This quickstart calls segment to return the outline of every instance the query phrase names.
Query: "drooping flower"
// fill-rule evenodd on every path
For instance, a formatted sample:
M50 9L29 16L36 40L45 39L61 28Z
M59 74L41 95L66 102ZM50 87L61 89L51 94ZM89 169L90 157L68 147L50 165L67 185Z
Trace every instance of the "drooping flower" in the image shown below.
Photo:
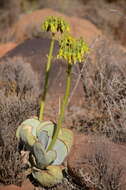
M84 60L86 52L87 54L89 50L87 43L81 38L77 39L76 39L69 34L68 33L64 35L63 36L60 41L59 44L60 47L59 52L57 57L60 58L62 58L69 62L68 63L72 64L76 64L78 62L82 62Z
M43 31L47 31L47 32L49 31L53 33L54 34L57 32L62 32L60 33L68 32L70 31L70 27L68 23L61 17L53 16L48 16L42 25L42 29Z

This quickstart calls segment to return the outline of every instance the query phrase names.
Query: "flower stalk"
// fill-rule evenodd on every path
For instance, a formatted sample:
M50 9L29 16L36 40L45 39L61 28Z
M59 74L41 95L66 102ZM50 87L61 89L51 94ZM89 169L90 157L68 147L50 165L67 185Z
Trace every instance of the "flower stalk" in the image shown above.
M54 43L55 41L54 37L52 37L51 44L50 43L50 48L49 52L47 65L46 68L46 73L45 78L44 89L41 99L40 105L40 109L39 120L42 121L43 120L44 112L45 102L47 93L48 87L49 76L51 68L51 63L53 56L52 57L54 47Z
M55 144L56 141L60 130L62 126L63 121L64 119L65 109L67 105L69 96L70 94L71 82L71 78L72 64L70 63L68 63L67 76L66 89L64 97L63 98L63 102L62 100L59 116L57 126L55 133L53 137L53 139L50 144L48 148L48 150L51 150Z
M60 112L57 125L56 131L50 144L48 148L48 150L51 150L55 144L59 134L60 129L61 130L64 117L65 111L66 105L67 107L68 99L70 94L71 80L71 76L72 66L78 62L78 63L83 61L85 53L89 52L88 51L88 47L86 43L81 38L76 40L77 39L73 38L70 34L65 34L61 39L59 43L60 47L58 56L56 57L61 58L62 58L66 60L67 62L67 74L66 89L65 94L63 98L63 100L61 104Z
M60 32L61 34L65 32L69 32L70 28L68 23L63 19L59 17L51 16L47 17L47 18L42 25L42 30L47 32L51 32L52 36L48 58L45 74L45 77L44 90L41 98L40 107L39 120L42 121L44 116L44 111L45 103L48 87L48 81L51 68L51 62L53 57L53 53L55 38L54 38L57 32Z

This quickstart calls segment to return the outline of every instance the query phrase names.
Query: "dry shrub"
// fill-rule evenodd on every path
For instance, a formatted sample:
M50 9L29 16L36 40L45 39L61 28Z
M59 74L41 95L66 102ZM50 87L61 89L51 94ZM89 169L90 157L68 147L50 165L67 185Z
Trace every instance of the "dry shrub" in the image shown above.
M0 104L0 153L0 182L4 184L10 184L14 183L19 185L23 177L22 175L21 177L21 167L22 167L20 158L19 154L17 141L15 136L16 130L18 126L23 120L27 119L32 116L37 114L39 107L37 99L34 97L21 98L20 98L16 96L10 96L6 97L5 95L0 94L1 95Z
M4 146L0 147L0 184L14 184L21 185L21 183L23 179L23 175L21 173L21 162L20 155L17 148L16 144L11 140L10 142L11 143L6 146ZM10 136L10 133L7 135Z
M0 183L5 184L16 184L20 185L24 177L22 173L22 163L18 148L18 144L17 140L15 136L16 130L18 126L23 120L27 119L32 116L38 114L39 106L38 102L39 92L39 84L35 74L32 70L30 64L26 63L21 59L17 59L13 60L9 59L4 63L0 64L0 78L1 84L0 97ZM14 84L15 86L11 85Z
M84 105L85 109L92 113L92 119L88 114L86 118L79 118L80 125L84 128L80 130L86 131L85 125L91 131L100 133L104 134L109 137L116 141L126 142L126 67L125 63L126 57L126 53L113 44L109 44L106 40L101 40L97 45L94 50L95 56L92 60L90 58L87 62L82 76L82 80L84 89L86 102Z
M2 29L3 33L3 35L6 30L8 28L17 21L18 18L20 13L21 13L21 9L20 4L21 0L1 0L0 3L0 15L1 13L0 22L0 29ZM2 40L3 36L4 35L0 36L0 40Z
M125 45L126 38L125 37L126 30L125 27L125 13L126 1L124 0L99 0L101 1L93 0L79 0L83 3L81 7L82 7L82 10L80 12L79 16L80 16L87 19L97 26L98 28L102 30L103 34L104 34L110 39L117 40L123 45ZM120 22L121 20L121 24Z
M126 154L126 149L125 145L115 144L117 143L112 142L107 138L103 136L95 135L85 135L79 134L75 136L75 143L70 154L68 158L68 171L69 173L72 177L74 182L82 187L86 190L122 190L126 189L126 158L125 160Z
M22 97L26 96L37 95L39 94L39 83L37 75L32 69L31 65L24 61L23 58L19 57L14 57L16 58L11 58L6 60L5 62L0 64L0 85L2 92L3 90L7 97L8 96L11 94L16 94L14 95Z
M125 178L126 171L125 164L125 160L118 160L120 155L116 155L116 148L119 152L120 151L118 146L117 148L116 146L105 139L103 137L103 139L96 137L92 146L91 145L88 151L90 152L85 156L87 168L89 165L90 167L89 173L87 169L83 170L83 173L80 169L80 174L82 177L85 184L88 189L93 188L97 190L124 190L126 186L126 180L122 181L123 176ZM119 153L122 154L122 152Z
M8 138L8 133L10 133L10 135L14 137L15 136L15 132L19 124L24 120L32 116L37 115L37 113L39 108L37 99L34 97L28 97L24 99L20 99L19 97L13 96L6 97L1 95L0 106L0 121L1 135L3 139L4 143L5 146L5 144L7 145L10 141L9 136Z
M63 0L65 1L60 0L56 1L58 0L50 1L52 0L46 0L46 2L41 0L38 0L39 8L50 8L57 11L64 13L68 15L72 15L76 16L75 15L77 16L79 13L79 11L81 7L83 4L82 5L81 1L73 0Z

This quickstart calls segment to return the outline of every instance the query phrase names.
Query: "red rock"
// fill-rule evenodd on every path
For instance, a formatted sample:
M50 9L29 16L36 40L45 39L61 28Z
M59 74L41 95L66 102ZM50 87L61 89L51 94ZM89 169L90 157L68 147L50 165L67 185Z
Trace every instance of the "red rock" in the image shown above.
M0 44L0 57L2 57L4 55L9 51L16 47L17 44L12 42L11 42L4 44Z
M25 180L27 181L24 181L22 185L21 190L34 190L35 187L34 186L29 180Z
M82 36L88 42L92 42L97 36L101 35L101 31L100 30L96 28L96 26L89 21L85 19L82 19L74 17L70 17L55 11L50 9L44 9L40 10L37 10L31 13L32 14L27 14L21 17L17 23L15 24L10 32L10 36L11 34L15 39L18 42L20 42L30 38L32 35L36 30L40 30L40 26L44 20L46 16L60 16L62 17L70 23L71 28L71 32L75 37L79 37ZM35 31L33 31L34 29Z
M99 155L97 159L102 159L102 160L98 162L103 165L99 166L102 167L107 166L107 173L103 174L102 180L104 181L104 177L106 177L111 176L115 171L115 177L117 173L118 170L118 173L120 168L121 170L121 177L118 176L118 179L120 179L120 183L122 183L122 180L124 185L124 180L126 182L126 146L113 143L106 138L104 137L87 135L79 134L75 136L75 141L70 154L68 157L68 169L74 181L78 184L82 186L87 186L91 188L97 188L99 184L100 174L101 176L102 169L99 170L97 166L96 155ZM125 184L122 190L126 189L126 183Z
M34 190L35 186L34 188L34 184L33 186L32 184L29 180L25 180L27 181L24 181L21 187L14 185L12 185L0 186L0 190Z
M0 190L21 190L21 188L15 185L8 185L6 186L2 186L1 185Z

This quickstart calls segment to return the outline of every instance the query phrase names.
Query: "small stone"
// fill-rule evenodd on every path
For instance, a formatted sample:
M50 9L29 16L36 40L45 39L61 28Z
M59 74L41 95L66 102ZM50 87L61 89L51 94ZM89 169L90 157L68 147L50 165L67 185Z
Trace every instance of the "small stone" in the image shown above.
M77 134L79 135L75 135L75 139L74 144L71 151L69 156L68 157L68 169L73 178L76 183L82 186L86 185L85 184L84 175L89 174L91 172L93 172L93 167L87 163L87 159L86 159L88 155L89 151L89 145L93 143L93 139L89 138L89 137L82 134Z
M21 190L21 188L15 185L8 185L4 186L0 186L0 190Z
M28 179L24 181L22 185L20 190L34 190L35 188L35 187Z
M28 179L24 181L21 187L11 184L13 185L10 185L0 186L0 190L34 190L35 188L35 187Z

